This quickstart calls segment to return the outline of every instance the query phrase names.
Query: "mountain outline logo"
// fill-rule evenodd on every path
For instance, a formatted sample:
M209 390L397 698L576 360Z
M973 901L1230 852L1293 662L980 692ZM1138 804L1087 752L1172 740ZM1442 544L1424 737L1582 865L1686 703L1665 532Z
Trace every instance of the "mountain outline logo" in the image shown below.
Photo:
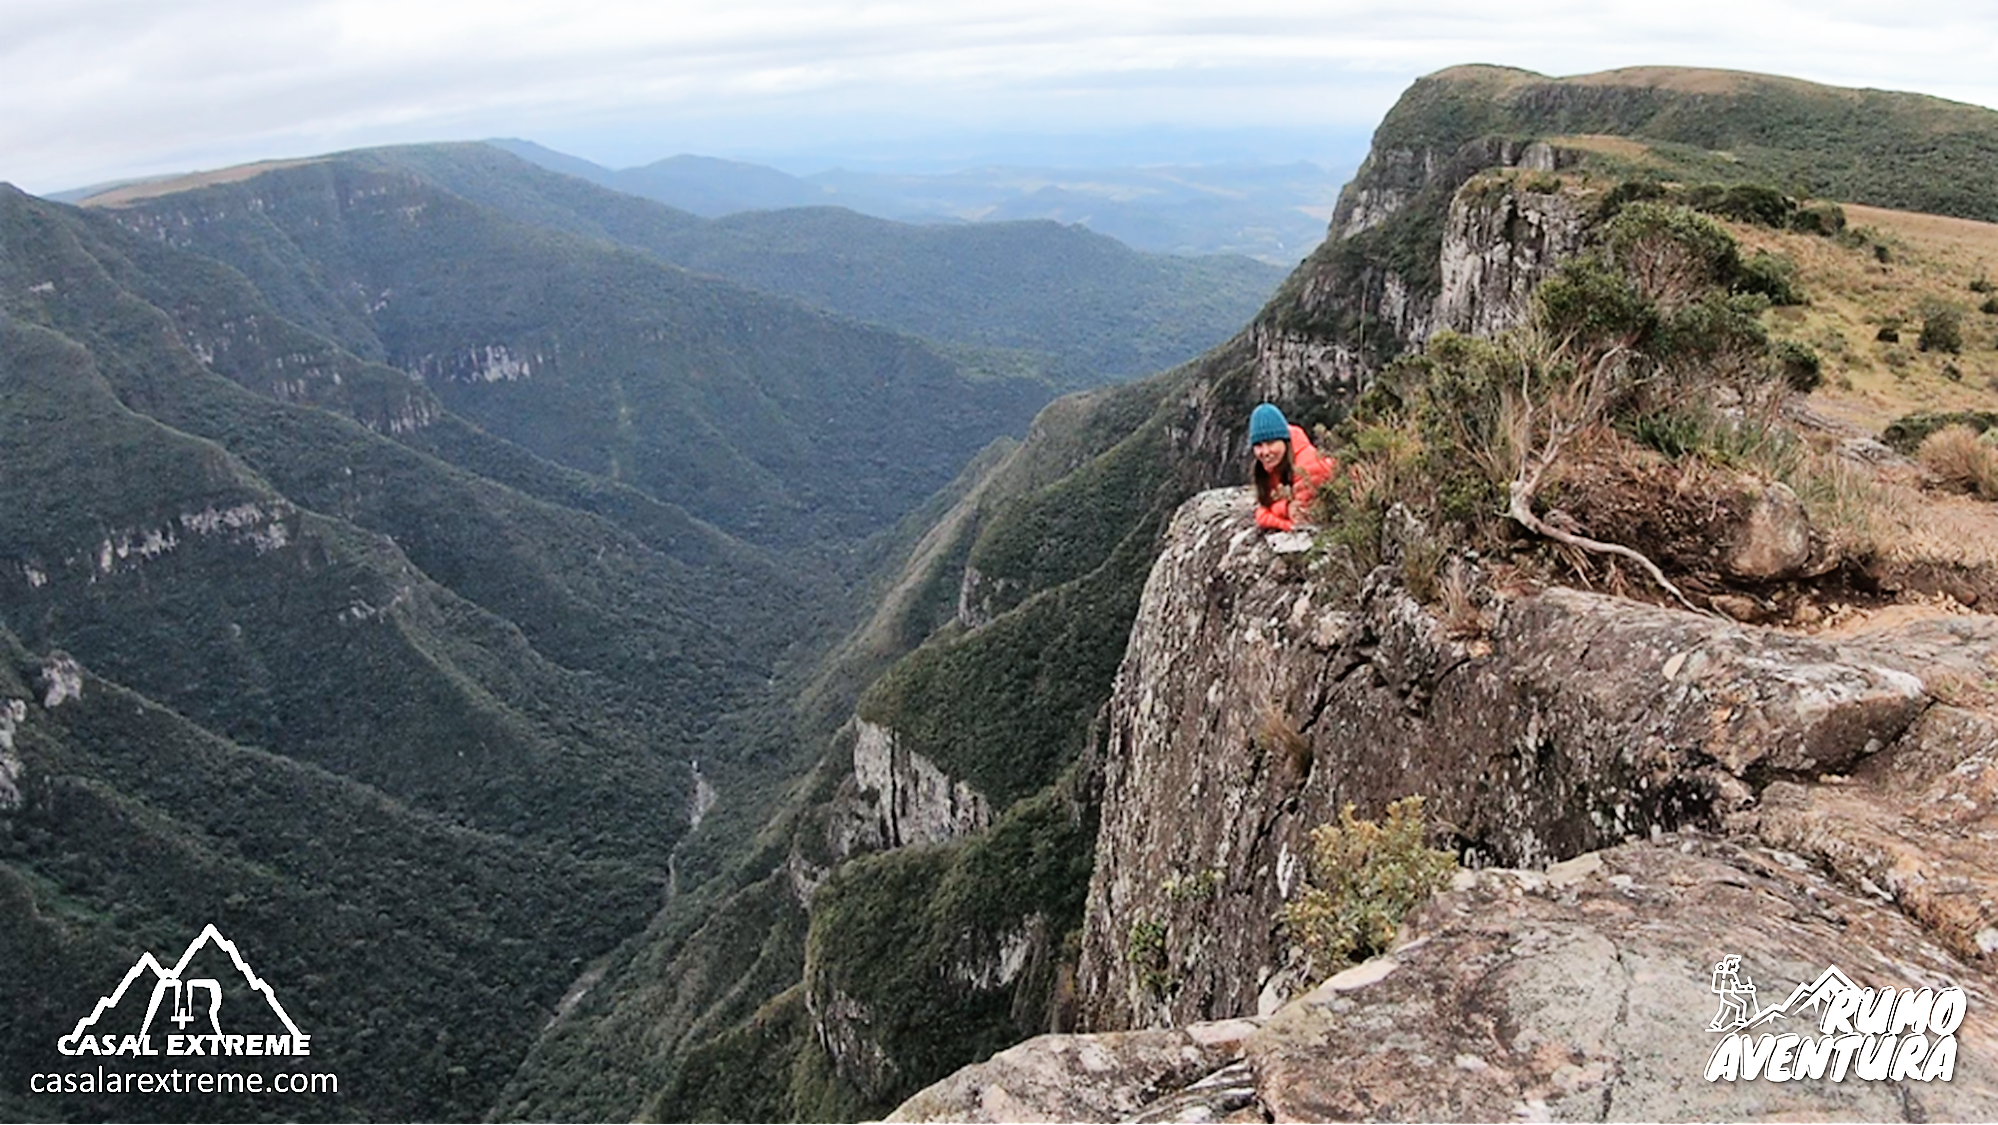
M1848 1076L1860 1081L1951 1081L1957 1052L1956 1034L1966 1015L1968 996L1964 988L1945 981L1939 986L1863 988L1834 965L1827 966L1815 979L1797 985L1780 1004L1763 1007L1740 955L1730 953L1712 965L1710 991L1720 996L1720 1007L1705 1030L1722 1034L1703 1069L1706 1081L1845 1081ZM1755 1032L1782 1019L1801 1018L1810 1009L1809 1025L1796 1031Z
M89 1015L79 1020L71 1032L57 1040L57 1050L64 1054L157 1055L153 1034L156 1021L176 1025L165 1033L167 1054L309 1055L310 1036L300 1031L268 983L254 972L239 948L211 923L191 942L171 968L163 966L150 950L141 955L109 995L99 998ZM211 977L188 977L188 968L199 951L211 945L227 955L251 991L261 996L287 1033L282 1035L245 1035L225 1033L222 1022L223 982ZM154 978L144 1017L137 1034L92 1034L92 1030L106 1013L119 1007L130 990L150 970Z

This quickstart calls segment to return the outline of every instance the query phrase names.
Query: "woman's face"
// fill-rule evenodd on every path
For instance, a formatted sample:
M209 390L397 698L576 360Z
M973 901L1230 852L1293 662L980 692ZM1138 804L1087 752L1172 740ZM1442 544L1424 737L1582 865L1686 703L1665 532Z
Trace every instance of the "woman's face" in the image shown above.
M1281 464L1287 449L1287 442L1282 440L1270 440L1253 445L1253 455L1266 471L1274 473Z

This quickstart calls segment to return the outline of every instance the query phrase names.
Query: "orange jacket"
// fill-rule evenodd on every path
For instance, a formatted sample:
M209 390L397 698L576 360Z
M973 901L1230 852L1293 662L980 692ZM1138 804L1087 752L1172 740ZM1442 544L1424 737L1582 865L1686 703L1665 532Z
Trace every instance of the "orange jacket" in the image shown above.
M1305 517L1308 505L1315 495L1316 487L1328 481L1337 467L1335 462L1319 454L1300 427L1293 424L1288 426L1293 479L1288 500L1279 493L1270 505L1257 504L1255 514L1258 525L1268 530L1287 531L1294 529L1296 520Z

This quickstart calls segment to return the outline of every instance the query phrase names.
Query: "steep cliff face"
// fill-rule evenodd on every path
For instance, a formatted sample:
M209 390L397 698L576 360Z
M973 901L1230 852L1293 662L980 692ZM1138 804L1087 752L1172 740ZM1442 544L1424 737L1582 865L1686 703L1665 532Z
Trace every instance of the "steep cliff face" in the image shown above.
M1269 1013L1301 982L1274 917L1300 884L1307 833L1351 802L1367 817L1403 795L1420 794L1468 862L1534 866L1681 828L1757 825L1774 843L1823 857L1859 877L1896 869L1907 909L1944 915L1932 883L1944 873L1988 896L1980 868L1950 866L1948 842L1933 829L1898 852L1882 843L1898 811L1880 801L1832 822L1852 826L1811 841L1805 819L1783 810L1860 799L1858 788L1819 785L1871 762L1901 762L1921 783L1944 786L1930 801L1982 810L1989 802L1966 797L1957 763L1992 749L1988 720L1936 704L1922 681L1946 649L1975 664L1998 657L1998 627L1977 616L1922 643L1916 626L1832 639L1803 637L1561 588L1512 590L1486 610L1488 629L1457 636L1396 583L1392 566L1374 572L1356 602L1338 599L1301 554L1280 557L1248 518L1249 501L1238 489L1199 495L1178 513L1148 585L1105 722L1103 807L1079 978L1085 1025L1104 1029ZM1937 925L1951 947L1975 957L1991 900Z
M836 798L828 828L830 848L840 860L859 853L911 845L940 843L988 827L993 817L989 802L966 782L949 778L929 759L900 746L892 729L858 719L854 721L853 773Z

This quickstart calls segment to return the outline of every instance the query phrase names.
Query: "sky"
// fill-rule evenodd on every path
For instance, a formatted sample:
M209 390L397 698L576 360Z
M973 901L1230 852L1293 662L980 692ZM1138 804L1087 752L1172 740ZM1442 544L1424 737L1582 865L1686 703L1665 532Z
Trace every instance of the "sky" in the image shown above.
M1453 64L1483 61L1560 76L1633 65L1708 66L1782 74L1831 84L1909 90L1998 108L1998 5L1934 0L1910 7L1872 2L1461 0L1354 3L1331 0L951 0L947 3L831 3L773 0L0 0L0 179L42 193L106 181L391 143L518 136L616 168L686 152L758 160L802 174L833 166L904 165L915 171L993 159L1055 163L1176 163L1235 157L1342 162L1414 78Z

